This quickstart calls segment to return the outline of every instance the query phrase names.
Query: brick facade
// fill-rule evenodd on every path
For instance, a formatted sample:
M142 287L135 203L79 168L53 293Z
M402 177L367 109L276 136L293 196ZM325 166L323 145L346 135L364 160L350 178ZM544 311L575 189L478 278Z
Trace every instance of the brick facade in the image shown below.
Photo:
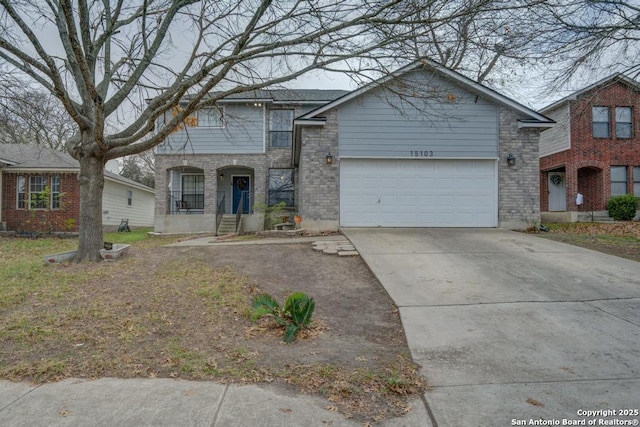
M539 187L538 170L538 145L540 130L533 128L519 129L517 119L519 118L516 113L501 106L499 110L499 168L498 175L499 179L498 188L498 226L504 228L520 228L540 221ZM517 159L515 165L508 166L506 159L510 153Z
M566 211L604 211L611 194L611 183L610 170L611 166L627 166L627 193L633 194L633 166L640 166L640 128L638 124L640 117L640 94L637 89L624 82L609 80L601 85L579 95L576 100L568 100L570 120L566 123L559 123L558 126L569 126L570 144L569 149L540 158L540 191L541 209L545 211L549 210L549 191L548 176L554 172L565 172ZM609 107L610 136L606 138L597 138L593 136L592 106ZM632 115L632 138L616 138L616 126L615 107L631 107ZM578 192L584 195L584 203L579 208L576 204L576 196Z
M534 128L519 129L517 121L520 117L510 109L499 107L499 153L500 157L498 175L498 226L504 228L522 228L540 221L538 166L538 143L540 131ZM335 109L326 113L326 125L317 127L311 126L304 128L302 135L302 148L299 168L300 180L300 188L297 202L304 224L310 224L309 228L334 229L339 228L339 159L335 154L339 153L338 138L338 115ZM516 158L516 165L507 166L506 157L512 153ZM328 151L334 154L334 163L330 165L326 164L325 157Z
M60 176L60 190L63 194L60 198L60 209L18 209L17 196L17 186L18 176L24 177L27 194L30 174L21 174L4 172L2 178L2 221L6 223L8 230L15 231L40 232L78 232L80 203L80 189L76 173L67 173L55 174ZM49 183L51 174L33 174L47 177Z
M337 230L339 219L339 176L338 115L336 109L326 112L326 124L322 126L312 126L304 128L302 135L302 148L299 169L300 183L297 200L304 227L316 229L332 229ZM330 152L333 157L333 164L326 164L326 156Z

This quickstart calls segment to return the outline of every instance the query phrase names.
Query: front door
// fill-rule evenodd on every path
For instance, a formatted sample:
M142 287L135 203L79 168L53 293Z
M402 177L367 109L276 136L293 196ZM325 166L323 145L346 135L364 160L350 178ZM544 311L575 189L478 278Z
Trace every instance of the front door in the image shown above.
M548 172L548 179L549 211L566 211L566 195L565 172Z
M250 176L242 176L238 175L233 177L232 181L233 187L233 200L232 211L235 215L238 210L239 206L243 214L248 214L250 210L250 200L249 196L250 190Z

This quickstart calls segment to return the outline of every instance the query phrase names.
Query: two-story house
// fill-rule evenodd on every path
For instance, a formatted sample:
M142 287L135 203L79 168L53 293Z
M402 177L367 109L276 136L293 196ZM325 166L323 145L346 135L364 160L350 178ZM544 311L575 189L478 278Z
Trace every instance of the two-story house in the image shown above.
M294 118L343 95L348 92L339 90L300 90L274 89L235 94L220 100L215 107L199 110L155 150L156 189L155 232L177 232L216 231L223 215L236 215L240 209L244 231L262 230L264 222L264 210L255 210L256 206L273 206L283 201L292 210L295 204L297 177L291 162Z
M611 196L629 194L640 196L640 136L638 125L640 114L640 84L620 74L615 74L570 95L542 109L541 112L558 123L554 128L542 132L540 140L540 155L541 207L544 221L575 221L600 216L607 216L606 205Z
M312 230L332 230L352 226L415 227L525 227L540 220L538 144L540 131L554 125L553 121L521 104L425 58L349 93L339 91L289 90L259 91L223 99L213 108L200 111L156 149L156 232L216 231L219 213L232 214L240 212L244 230L261 229L263 217L253 209L257 202L270 205L283 201L302 217L301 227Z

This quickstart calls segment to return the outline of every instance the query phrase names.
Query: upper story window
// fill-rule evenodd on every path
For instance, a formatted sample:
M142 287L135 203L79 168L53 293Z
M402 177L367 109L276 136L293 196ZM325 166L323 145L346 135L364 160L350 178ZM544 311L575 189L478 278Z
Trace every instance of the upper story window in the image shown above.
M633 134L632 129L632 111L631 107L615 107L615 118L616 122L615 126L616 138L632 138Z
M218 108L205 108L197 111L197 127L207 127L218 128L223 127L223 117L222 110Z
M593 138L609 138L610 136L609 107L595 106L592 109L593 131Z
M269 139L271 147L290 147L292 142L294 110L270 110L269 117Z
M284 201L287 207L294 207L294 169L269 169L269 198L268 202L270 207Z

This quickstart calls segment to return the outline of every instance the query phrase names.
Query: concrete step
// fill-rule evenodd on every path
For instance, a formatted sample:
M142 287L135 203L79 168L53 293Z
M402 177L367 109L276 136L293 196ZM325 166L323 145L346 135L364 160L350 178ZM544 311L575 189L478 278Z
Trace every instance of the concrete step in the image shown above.
M236 232L236 215L232 214L225 214L222 218L219 226L217 231L217 235L223 235L232 234Z

